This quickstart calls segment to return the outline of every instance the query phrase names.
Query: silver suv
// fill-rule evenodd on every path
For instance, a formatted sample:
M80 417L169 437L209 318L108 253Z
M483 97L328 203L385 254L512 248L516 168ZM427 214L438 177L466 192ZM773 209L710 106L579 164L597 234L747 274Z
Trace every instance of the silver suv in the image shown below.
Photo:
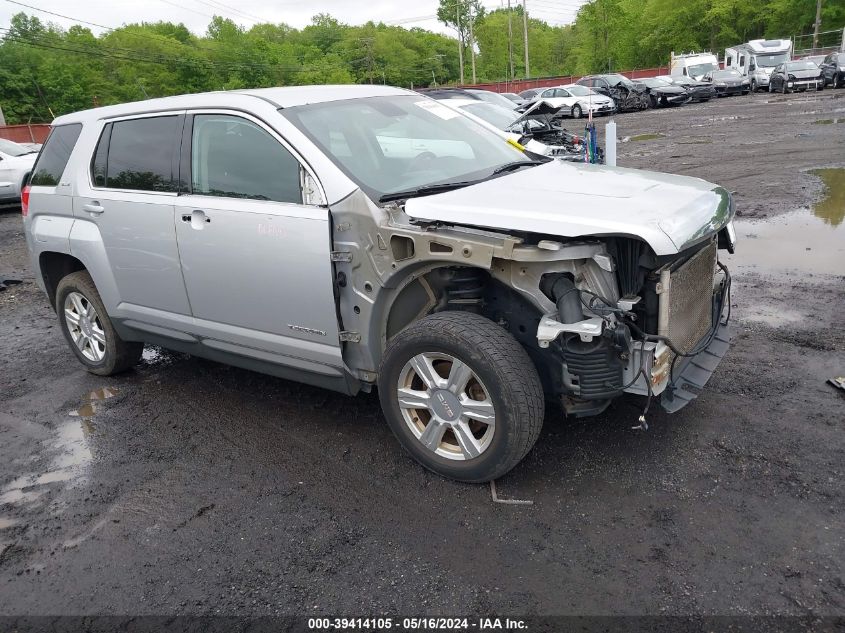
M423 465L447 477L476 483L498 477L518 464L539 437L547 399L577 417L598 414L625 392L642 395L644 408L654 396L671 412L695 398L728 348L725 313L731 278L717 256L719 248L732 248L732 203L728 191L699 179L603 166L567 164L532 155L443 104L405 90L374 86L309 86L189 95L109 107L58 117L22 200L26 234L36 278L58 314L63 333L80 362L95 375L110 375L132 367L146 342L352 395L377 387L386 420L404 447Z

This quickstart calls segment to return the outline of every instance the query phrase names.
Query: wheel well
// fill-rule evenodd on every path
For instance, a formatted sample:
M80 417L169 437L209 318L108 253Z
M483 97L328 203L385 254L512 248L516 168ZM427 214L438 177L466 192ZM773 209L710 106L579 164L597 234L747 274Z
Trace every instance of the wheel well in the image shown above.
M39 258L39 264L40 270L47 294L51 304L55 309L56 290L61 279L71 273L81 270L86 270L81 261L72 256L63 253L49 252L42 252Z
M540 310L516 290L493 278L487 270L473 267L445 265L432 270L414 279L401 290L390 307L386 324L385 339L389 340L410 324L430 314L447 311L466 311L476 313L496 323L511 334L528 353L537 368L543 382L550 389L560 384L560 368L555 366L554 357L539 347L536 336L538 326L542 315Z

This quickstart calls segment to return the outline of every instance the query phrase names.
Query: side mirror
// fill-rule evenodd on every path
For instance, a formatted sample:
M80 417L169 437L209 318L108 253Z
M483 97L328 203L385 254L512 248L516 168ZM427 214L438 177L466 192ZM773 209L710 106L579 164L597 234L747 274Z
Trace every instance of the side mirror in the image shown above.
M749 71L753 71L756 70L756 65L753 63L752 62L749 66Z

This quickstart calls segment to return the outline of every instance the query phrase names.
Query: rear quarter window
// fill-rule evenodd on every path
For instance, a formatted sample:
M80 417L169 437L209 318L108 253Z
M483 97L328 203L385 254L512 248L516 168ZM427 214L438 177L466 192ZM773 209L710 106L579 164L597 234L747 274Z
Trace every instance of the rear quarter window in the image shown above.
M82 130L82 124L70 124L54 127L49 136L34 166L30 183L34 186L57 186L62 176L74 147Z

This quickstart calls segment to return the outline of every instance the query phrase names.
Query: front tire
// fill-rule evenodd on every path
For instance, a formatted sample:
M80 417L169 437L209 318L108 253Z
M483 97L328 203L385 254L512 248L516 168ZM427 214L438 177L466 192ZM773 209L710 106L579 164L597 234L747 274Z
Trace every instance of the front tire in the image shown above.
M103 376L109 376L127 370L139 361L143 348L143 343L127 342L120 338L110 320L94 283L87 271L78 271L65 276L58 284L56 296L56 306L62 332L78 359L90 373Z
M576 119L580 119L582 116L582 109L580 105L576 104L572 106L571 110L571 114L572 118Z
M841 73L835 73L833 77L832 86L835 89L842 87L843 83L843 79Z
M428 316L410 325L391 340L383 357L378 380L380 402L389 426L403 447L423 466L447 478L474 483L490 481L507 473L527 455L539 436L544 417L544 397L538 373L526 352L507 331L484 317L466 312L443 312Z

